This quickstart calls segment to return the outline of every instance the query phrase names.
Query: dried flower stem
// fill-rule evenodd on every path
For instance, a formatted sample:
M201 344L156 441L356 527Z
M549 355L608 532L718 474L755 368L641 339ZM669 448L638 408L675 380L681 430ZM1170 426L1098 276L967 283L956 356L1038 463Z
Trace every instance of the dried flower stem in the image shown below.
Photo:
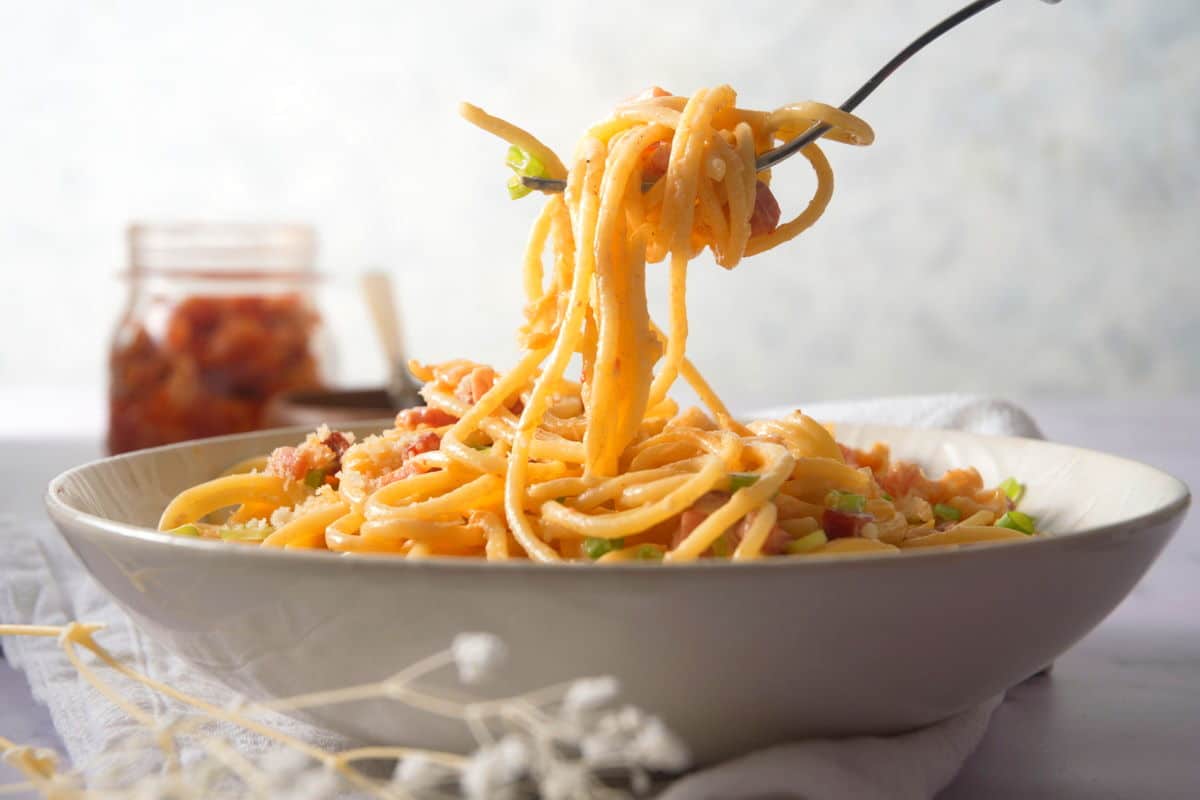
M103 626L74 622L61 626L0 625L0 636L54 637L78 674L144 730L165 760L163 772L143 777L125 790L87 789L73 771L59 771L57 756L50 751L21 746L0 736L0 754L28 780L0 787L0 795L36 791L49 798L129 800L132 796L225 797L216 787L235 779L241 786L238 796L272 797L281 796L327 797L349 784L365 796L390 800L439 796L447 781L454 781L471 798L486 797L529 778L555 796L628 797L627 793L601 784L594 768L625 770L635 788L648 783L646 770L681 769L687 753L658 720L630 707L608 712L595 710L616 696L618 683L611 677L588 679L494 700L476 701L450 689L434 693L412 685L421 678L453 664L462 683L471 684L486 677L504 657L504 643L489 633L458 634L448 649L423 658L382 681L259 703L240 702L225 708L195 697L122 664L92 636ZM254 711L285 711L382 697L465 724L480 746L471 756L409 746L369 746L331 753L249 716ZM80 647L125 679L200 712L177 720L161 721L126 697L81 656ZM231 723L284 746L256 763L239 752L225 738L204 733L203 725L216 721ZM377 782L356 768L357 761L396 760L398 767L390 783ZM186 735L207 757L185 768L181 763L177 742ZM148 740L132 735L121 742L116 752L141 750ZM562 744L577 746L583 755L562 755ZM627 745L612 742L614 735L628 740ZM648 740L633 734L652 733Z

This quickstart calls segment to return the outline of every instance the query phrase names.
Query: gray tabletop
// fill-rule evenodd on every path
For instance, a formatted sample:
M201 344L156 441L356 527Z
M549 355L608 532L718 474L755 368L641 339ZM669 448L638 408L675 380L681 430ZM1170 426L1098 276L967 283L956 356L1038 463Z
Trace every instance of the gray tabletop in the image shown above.
M1051 673L1014 688L997 712L982 746L942 797L948 800L1019 798L1195 798L1200 794L1200 516L1194 511L1163 555L1124 604L1087 637L1057 661ZM1118 453L1162 468L1200 488L1200 398L1181 398L1169 401L1125 400L1034 401L1025 403L1050 439ZM22 453L22 459L6 459L0 469L4 498L0 512L39 514L41 493L47 480L62 469L96 456L98 444L75 440L40 442L34 448L11 440L0 442L6 453ZM32 700L22 676L0 661L0 734L21 742L61 747L44 709Z

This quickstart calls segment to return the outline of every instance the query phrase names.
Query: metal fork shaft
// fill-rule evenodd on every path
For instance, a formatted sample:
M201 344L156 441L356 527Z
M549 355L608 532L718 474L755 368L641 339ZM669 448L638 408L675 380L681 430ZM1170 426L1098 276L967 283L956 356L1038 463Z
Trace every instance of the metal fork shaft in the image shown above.
M843 112L852 112L885 80L914 55L926 46L953 28L999 2L1001 0L975 0L929 29L906 47L879 70L839 107ZM756 171L762 171L771 168L829 132L831 126L825 123L815 123L801 135L776 148L763 152L756 160ZM527 187L545 192L560 192L565 190L565 181L553 179L532 177L522 177L522 183ZM1050 4L1059 0L1044 0ZM652 182L643 187L651 186Z

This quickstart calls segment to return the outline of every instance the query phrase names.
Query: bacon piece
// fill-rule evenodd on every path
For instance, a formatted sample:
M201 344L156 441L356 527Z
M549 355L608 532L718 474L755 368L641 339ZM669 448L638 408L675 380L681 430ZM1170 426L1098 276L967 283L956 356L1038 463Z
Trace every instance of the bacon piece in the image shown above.
M426 452L430 452L439 448L441 437L436 433L431 431L427 431L419 434L401 448L401 457L402 461L406 462L413 457Z
M378 488L414 475L426 472L429 468L418 462L410 462L386 473L378 479L375 485Z
M679 527L673 537L672 547L676 547L713 512L730 498L727 493L713 491L703 495L694 503L692 507L682 512L679 518Z
M893 496L898 498L906 496L916 486L928 483L917 464L909 462L897 462L892 465L879 481L882 488Z
M457 422L456 418L439 409L426 406L422 406L403 410L396 415L395 426L401 429L414 430L421 426L432 427L440 427Z
M401 465L383 474L373 485L377 488L398 481L416 474L421 474L431 469L427 464L414 460L415 456L436 450L440 447L441 436L433 431L422 431L413 436L400 447L399 453Z
M708 512L699 511L694 509L690 509L683 512L680 516L679 528L672 540L672 548L676 547L685 539L709 516Z
M670 142L660 141L647 148L642 155L642 173L643 181L653 182L662 177L667 172L671 151Z
M341 457L352 444L351 438L339 431L334 431L321 441L321 445L331 453L333 458L322 467L325 472L325 483L337 488L338 482L336 475L341 469Z
M338 472L342 453L350 447L353 438L343 433L335 431L327 434L321 441L316 438L318 434L311 434L306 441L297 447L278 447L269 455L266 469L267 473L293 480L301 480L307 477L310 470L319 469L325 472L326 481Z
M833 509L826 509L822 515L822 526L829 540L841 538L851 538L859 535L866 524L875 521L871 514L845 512Z
M351 441L347 438L345 434L339 431L332 431L321 443L330 449L335 455L339 459L351 445Z
M895 462L879 480L881 487L895 497L902 497L910 493L914 493L934 504L946 502L957 496L974 497L981 503L994 499L994 493L982 493L989 496L979 496L983 491L983 482L978 472L974 468L948 470L940 479L934 480L927 477L918 465L910 462Z
M476 368L461 378L455 390L455 396L462 401L472 405L480 400L487 391L491 389L495 382L496 374L491 367L481 366Z
M791 537L787 531L775 524L769 532L762 545L761 552L765 555L777 555L784 552ZM755 511L741 520L731 534L731 543L734 548L740 545L754 520Z
M751 236L759 236L771 233L777 228L781 215L781 209L775 197L767 184L761 181L757 181L754 207L750 222Z
M672 548L676 547L702 523L713 512L729 499L729 495L721 492L710 492L703 496L690 508L682 513L679 518L679 526L672 540ZM775 525L768 534L762 548L763 554L772 555L783 553L791 537L785 529ZM736 526L722 534L730 545L735 548L743 539L753 520L753 513L742 519Z
M772 527L762 547L762 553L769 555L777 555L785 552L787 545L791 540L790 534L782 528L777 525Z

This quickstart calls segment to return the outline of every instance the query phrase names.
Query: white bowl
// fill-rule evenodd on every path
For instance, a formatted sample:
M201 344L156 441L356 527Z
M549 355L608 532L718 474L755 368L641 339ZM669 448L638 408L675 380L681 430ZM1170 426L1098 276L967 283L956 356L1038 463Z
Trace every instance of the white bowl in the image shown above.
M1023 504L1054 537L916 552L731 563L592 565L338 557L326 552L286 551L175 537L151 530L162 508L178 490L210 478L235 461L299 438L294 429L226 437L138 452L76 467L49 484L49 514L90 571L148 634L198 668L253 698L270 698L376 680L446 645L458 631L493 631L509 644L510 662L492 694L527 690L586 675L616 674L628 700L662 715L703 763L800 736L890 733L925 725L969 708L1046 666L1111 612L1139 580L1180 523L1190 499L1186 485L1161 471L1118 457L1040 441L888 427L841 425L838 438L848 443L890 442L897 456L919 461L931 470L973 463L990 483L1014 474L1030 486ZM384 701L334 705L312 712L318 721L359 739L464 750L471 743L460 725Z

